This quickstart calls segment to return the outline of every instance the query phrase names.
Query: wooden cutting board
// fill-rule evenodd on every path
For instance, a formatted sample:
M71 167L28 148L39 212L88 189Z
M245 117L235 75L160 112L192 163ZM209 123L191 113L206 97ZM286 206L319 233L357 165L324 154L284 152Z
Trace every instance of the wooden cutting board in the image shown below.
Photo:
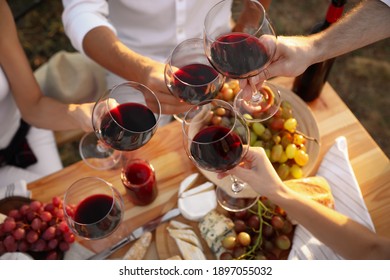
M160 260L164 260L174 256L178 256L182 257L178 247L175 241L169 234L167 228L169 225L169 221L160 225L156 230L155 236L156 248L158 256ZM193 230L198 237L201 242L203 249L205 255L208 260L215 260L216 258L209 248L207 244L201 236L198 226L198 222L190 221L186 219L181 215L173 219L191 226Z

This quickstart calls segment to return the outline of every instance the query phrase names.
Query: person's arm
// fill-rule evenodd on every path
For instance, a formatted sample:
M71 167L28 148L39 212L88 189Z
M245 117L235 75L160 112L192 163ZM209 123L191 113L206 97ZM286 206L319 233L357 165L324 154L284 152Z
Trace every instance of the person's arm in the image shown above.
M322 32L308 36L278 36L277 51L272 63L266 70L258 75L262 79L267 79L277 76L297 76L304 72L310 65L344 54L386 38L390 37L390 8L384 3L378 0L364 0L338 21Z
M10 10L8 5L5 0L0 0L0 64L7 77L10 87L16 103L25 121L37 127L55 130L64 130L81 128L87 131L93 130L90 117L91 115L92 104L77 105L75 104L66 105L42 94L38 84L34 76L26 56L18 38L15 24Z
M121 42L117 36L114 27L107 22L108 8L106 1L85 1L63 0L64 8L64 12L62 18L66 32L75 48L89 57L108 70L125 79L142 83L156 93L162 106L162 110L164 114L171 114L184 112L188 110L189 106L178 101L174 96L170 94L164 80L164 70L165 64L155 61L136 52L130 49Z
M290 189L282 182L266 155L264 149L257 147L251 147L245 159L245 167L241 166L231 169L230 173L244 180L261 195L265 196L277 205L283 208L291 219L295 220L307 229L318 239L346 259L390 259L390 239L379 236L362 225L341 214Z

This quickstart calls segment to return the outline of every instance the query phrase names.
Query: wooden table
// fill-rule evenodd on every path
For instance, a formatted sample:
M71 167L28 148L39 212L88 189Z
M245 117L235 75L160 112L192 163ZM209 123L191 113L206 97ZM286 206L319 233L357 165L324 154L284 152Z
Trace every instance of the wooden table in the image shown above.
M78 179L89 176L98 176L112 183L125 197L125 210L123 229L128 232L174 207L176 203L178 185L184 178L197 170L187 156L183 148L180 123L174 121L168 125L160 128L150 142L140 149L133 152L133 156L149 160L155 167L159 191L158 197L151 205L143 207L135 206L126 199L125 190L120 180L119 170L97 171L92 169L82 162L76 163L56 173L29 184L28 188L32 191L32 197L42 201L48 201L54 196L62 196L69 186ZM348 143L350 160L358 181L367 206L373 220L377 233L390 238L390 167L389 160L386 156L329 84L326 84L319 99L309 104L319 126L321 146L319 159L325 154L338 136L346 136ZM273 82L291 89L292 78L276 78ZM108 244L100 244L92 247L93 250L98 251ZM311 175L315 174L321 160L318 160L317 165Z

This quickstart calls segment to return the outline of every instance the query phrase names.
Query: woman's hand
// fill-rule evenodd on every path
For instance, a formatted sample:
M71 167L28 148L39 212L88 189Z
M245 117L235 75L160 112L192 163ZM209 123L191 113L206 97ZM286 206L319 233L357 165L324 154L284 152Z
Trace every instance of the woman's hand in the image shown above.
M226 173L217 174L219 179L220 179L230 174L235 176L248 183L256 192L260 194L268 197L272 197L277 191L283 189L283 183L268 158L263 148L259 147L249 147L248 153L246 155L242 163L238 166L230 170Z

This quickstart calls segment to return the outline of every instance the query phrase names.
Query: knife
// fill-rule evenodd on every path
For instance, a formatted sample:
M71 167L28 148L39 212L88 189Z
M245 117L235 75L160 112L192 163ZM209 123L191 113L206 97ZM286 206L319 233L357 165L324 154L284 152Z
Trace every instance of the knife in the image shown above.
M177 208L174 208L161 216L155 219L136 229L129 235L118 242L114 245L88 258L90 260L100 260L105 259L112 254L130 242L139 238L142 234L146 232L155 230L160 224L165 222L179 215L181 211Z

